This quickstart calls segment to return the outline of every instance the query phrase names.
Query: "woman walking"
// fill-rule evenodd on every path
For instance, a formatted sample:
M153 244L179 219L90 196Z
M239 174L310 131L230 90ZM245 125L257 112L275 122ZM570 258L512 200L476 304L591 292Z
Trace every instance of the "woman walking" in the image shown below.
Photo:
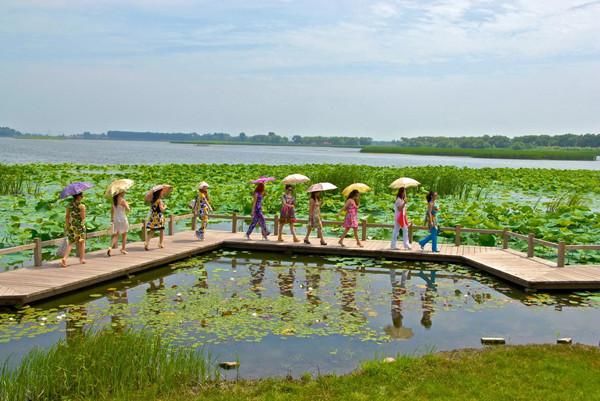
M428 236L419 241L420 246L423 251L425 246L430 240L432 244L432 252L440 252L437 248L437 237L439 230L438 222L437 218L438 208L435 204L437 197L437 193L432 191L427 194L426 198L428 205L427 211L425 219L430 232Z
M296 204L296 200L293 194L293 187L290 183L285 186L285 192L282 196L281 200L282 204L280 212L279 224L278 229L278 241L283 243L282 233L283 235L283 228L285 224L289 224L291 233L293 237L293 242L300 242L296 235L294 225L296 221L295 210Z
M166 206L163 201L162 198L168 191L167 187L161 185L153 188L152 193L146 196L150 195L151 207L148 221L146 227L145 250L149 251L149 243L153 236L155 231L159 231L159 248L163 248L165 222L164 211L166 210Z
M113 226L113 231L111 243L111 247L108 248L106 256L111 257L112 248L116 248L118 244L118 238L121 234L122 241L120 253L126 255L127 253L126 248L127 236L129 225L127 214L130 210L128 203L125 199L125 192L121 192L113 196L113 199L111 211L111 219Z
M65 232L67 239L67 243L66 248L60 262L61 267L67 267L67 259L71 251L73 244L75 244L78 252L80 263L85 265L85 249L86 229L85 224L86 212L86 208L82 201L83 197L83 193L81 192L72 196L72 200L66 209L65 224Z
M408 228L409 224L406 212L407 206L406 193L406 189L403 187L399 188L394 206L395 215L394 218L394 226L391 243L391 249L397 249L396 245L399 233L401 228L402 232L403 246L405 250L411 249L409 241Z
M358 207L360 203L360 192L357 190L352 190L349 195L344 206L346 213L345 219L343 225L344 231L340 238L338 242L340 246L344 247L343 241L350 229L352 229L356 240L357 246L363 247L359 239L358 234Z
M266 225L262 209L262 205L265 194L265 186L262 182L257 184L253 195L252 214L252 221L246 233L246 237L249 241L251 235L255 228L257 224L260 226L262 235L265 240L268 240L268 236L270 233L266 226Z
M205 232L207 227L208 221L208 215L213 209L209 201L208 191L209 185L204 181L199 184L198 190L198 194L195 200L194 205L194 214L197 219L196 239L203 241L205 237Z
M323 234L323 229L320 210L321 204L321 191L316 191L311 193L309 203L309 220L306 235L304 239L304 244L310 244L309 237L312 230L315 229L317 230L317 235L320 240L320 245L327 245L324 239Z

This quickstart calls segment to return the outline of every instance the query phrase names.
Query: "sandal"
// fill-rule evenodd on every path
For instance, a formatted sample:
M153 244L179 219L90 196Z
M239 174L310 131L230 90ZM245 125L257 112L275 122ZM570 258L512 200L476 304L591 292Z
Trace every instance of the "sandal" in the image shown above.
M121 254L126 255L129 253L124 249L121 249L120 252Z
M107 257L111 257L112 256L111 253L111 248L108 248L107 253Z
M322 239L320 242L320 245L325 246L328 244L324 241Z
M65 268L67 267L66 261L65 259L61 259L60 262L60 267Z
M304 244L311 245L311 243L308 239L304 239Z

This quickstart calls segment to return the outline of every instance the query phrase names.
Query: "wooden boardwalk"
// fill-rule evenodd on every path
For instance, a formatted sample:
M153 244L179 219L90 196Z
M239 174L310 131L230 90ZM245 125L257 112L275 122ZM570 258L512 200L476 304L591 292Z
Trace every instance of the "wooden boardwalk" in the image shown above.
M327 238L328 246L318 245L318 240L312 239L313 245L294 243L286 236L286 242L255 240L245 240L244 234L209 230L205 242L196 241L192 231L179 232L171 236L165 236L165 249L156 248L157 240L152 241L153 248L149 251L144 251L142 242L128 243L129 255L120 255L117 249L109 259L105 250L87 254L87 264L81 266L76 258L71 258L68 268L59 268L58 260L39 267L22 268L0 273L0 305L15 305L29 303L56 296L111 280L132 273L148 269L223 247L245 250L348 256L383 257L393 259L459 263L480 269L500 278L523 287L535 289L600 289L600 266L583 265L560 268L548 261L537 258L528 258L526 254L511 250L492 247L440 244L440 254L420 250L416 243L411 250L390 250L388 241L369 240L364 242L364 248L357 248L349 237L345 242L346 247L340 247L337 243L337 238Z

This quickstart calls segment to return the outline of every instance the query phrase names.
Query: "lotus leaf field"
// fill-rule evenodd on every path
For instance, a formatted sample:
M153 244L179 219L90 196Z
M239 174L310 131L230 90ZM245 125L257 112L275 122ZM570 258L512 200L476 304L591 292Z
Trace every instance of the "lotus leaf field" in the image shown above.
M128 195L132 210L129 222L139 222L147 216L148 207L143 201L143 194L155 183L170 183L176 188L167 200L168 214L189 214L188 204L195 194L196 185L203 179L211 184L210 195L217 214L250 214L252 186L249 181L264 174L280 178L292 173L300 173L309 176L313 182L329 181L341 188L353 182L365 182L374 190L362 196L359 214L370 222L392 223L394 193L387 185L400 176L411 177L421 182L422 186L409 192L409 217L417 224L422 224L425 208L424 193L431 189L440 193L441 225L497 229L506 228L522 234L534 233L536 237L555 242L563 240L568 244L585 244L600 243L600 171L492 168L477 169L440 166L402 168L344 165L242 165L208 164L116 165L27 164L23 165L0 165L0 248L31 243L33 238L49 239L63 236L65 201L58 200L58 194L65 185L74 181L89 181L96 185L86 193L85 203L88 209L87 227L89 232L109 228L110 202L102 196L106 187L115 178L130 178L137 182ZM325 219L342 219L339 213L344 200L340 192L333 191L326 194L322 210ZM269 216L277 213L283 185L277 181L268 185L264 209ZM568 263L599 263L600 253L572 251L568 255ZM495 245L499 239L489 235L467 234L462 242L483 245ZM7 268L20 265L31 259L30 253L5 256L0 263ZM304 185L297 188L298 216L306 216L308 203ZM390 238L391 229L373 229L369 231L370 238ZM105 241L89 241L89 249L104 246ZM52 249L45 249L45 259L54 257ZM551 257L552 250L539 249L539 253ZM443 241L452 241L452 233L444 233ZM527 244L516 242L511 247L524 248ZM331 226L328 233L337 234L337 228ZM136 239L137 232L130 237Z

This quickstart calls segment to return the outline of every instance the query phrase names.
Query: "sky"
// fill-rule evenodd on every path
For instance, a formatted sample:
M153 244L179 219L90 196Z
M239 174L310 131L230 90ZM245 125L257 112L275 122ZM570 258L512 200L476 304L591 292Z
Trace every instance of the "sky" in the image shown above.
M454 136L491 134L514 135L600 132L600 0L318 0L0 0L0 124L26 132L65 134L119 130L174 132L220 132L256 134L272 131L282 135L341 135L393 139L405 136L432 135Z

